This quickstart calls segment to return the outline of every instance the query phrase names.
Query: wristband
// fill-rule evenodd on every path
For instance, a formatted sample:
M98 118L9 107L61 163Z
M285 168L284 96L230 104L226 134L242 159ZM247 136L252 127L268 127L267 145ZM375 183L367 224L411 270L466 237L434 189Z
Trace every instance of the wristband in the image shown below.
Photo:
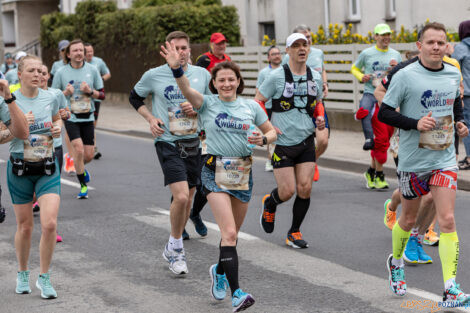
M267 137L266 136L262 136L262 138L263 146L267 144Z
M9 104L16 100L16 98L14 94L11 94L11 98L7 99L4 99L5 103L8 104Z
M184 75L184 71L182 67L183 66L178 67L180 68L174 69L170 67L172 72L175 79L182 77Z
M88 97L92 98L94 93L93 89L91 92L86 94Z

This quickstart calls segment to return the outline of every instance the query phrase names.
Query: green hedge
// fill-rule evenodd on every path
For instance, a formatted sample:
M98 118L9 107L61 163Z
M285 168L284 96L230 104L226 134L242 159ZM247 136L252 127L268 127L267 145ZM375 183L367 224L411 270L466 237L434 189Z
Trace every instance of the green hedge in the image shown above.
M115 2L87 0L78 4L76 8L76 14L66 16L61 13L54 13L43 16L41 20L41 46L46 49L55 48L60 40L65 39L71 40L77 38L90 42L102 49L111 44L123 49L128 49L135 45L147 50L145 52L159 51L159 44L163 42L168 33L175 30L181 30L187 32L191 39L191 43L199 43L208 42L211 34L215 32L222 32L232 45L238 45L240 37L237 11L234 6L222 6L218 4L200 5L202 3L216 3L220 1L208 0L197 0L198 5L188 5L188 1L179 1L174 4L136 8L125 10L117 10ZM141 2L171 2L171 0L142 0Z
M180 3L184 2L199 6L200 5L210 5L214 4L221 5L221 0L135 0L132 4L133 8L145 7L152 6L158 6L163 5Z

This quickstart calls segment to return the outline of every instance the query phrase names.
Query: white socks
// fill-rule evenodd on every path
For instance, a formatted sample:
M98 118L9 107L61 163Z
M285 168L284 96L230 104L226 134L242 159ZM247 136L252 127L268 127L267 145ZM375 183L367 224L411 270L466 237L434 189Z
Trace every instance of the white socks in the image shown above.
M170 235L168 244L169 242L168 248L171 250L179 249L183 249L183 240L181 236L179 239L177 239Z

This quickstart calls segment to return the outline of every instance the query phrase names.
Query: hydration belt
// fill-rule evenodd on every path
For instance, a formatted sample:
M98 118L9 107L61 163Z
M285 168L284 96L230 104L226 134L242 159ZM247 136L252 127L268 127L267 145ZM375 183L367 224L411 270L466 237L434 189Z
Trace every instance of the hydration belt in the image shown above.
M12 172L17 176L33 176L40 175L38 176L45 175L50 176L54 174L56 169L55 162L55 156L43 159L42 161L36 162L29 162L22 159L15 159L10 155L10 160L12 164Z

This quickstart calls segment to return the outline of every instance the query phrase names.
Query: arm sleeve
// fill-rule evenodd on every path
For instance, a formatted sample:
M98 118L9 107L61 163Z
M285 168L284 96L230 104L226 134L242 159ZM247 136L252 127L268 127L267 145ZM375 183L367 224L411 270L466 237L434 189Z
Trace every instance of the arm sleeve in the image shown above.
M360 70L354 63L351 68L351 72L354 76L354 78L355 76L357 80L361 82L364 76L364 75Z
M201 67L206 68L210 65L210 61L209 57L205 55L202 55L198 57L196 61L196 65Z
M392 107L388 105L383 102L380 108L378 115L378 119L382 122L391 126L399 128L405 130L417 129L418 120L404 116L398 112Z
M459 96L456 97L454 101L453 111L454 117L454 122L464 121L463 110L462 106L461 97Z
M129 101L132 106L137 110L142 106L144 105L144 97L140 97L135 90L136 89L132 89L132 90L129 97Z

